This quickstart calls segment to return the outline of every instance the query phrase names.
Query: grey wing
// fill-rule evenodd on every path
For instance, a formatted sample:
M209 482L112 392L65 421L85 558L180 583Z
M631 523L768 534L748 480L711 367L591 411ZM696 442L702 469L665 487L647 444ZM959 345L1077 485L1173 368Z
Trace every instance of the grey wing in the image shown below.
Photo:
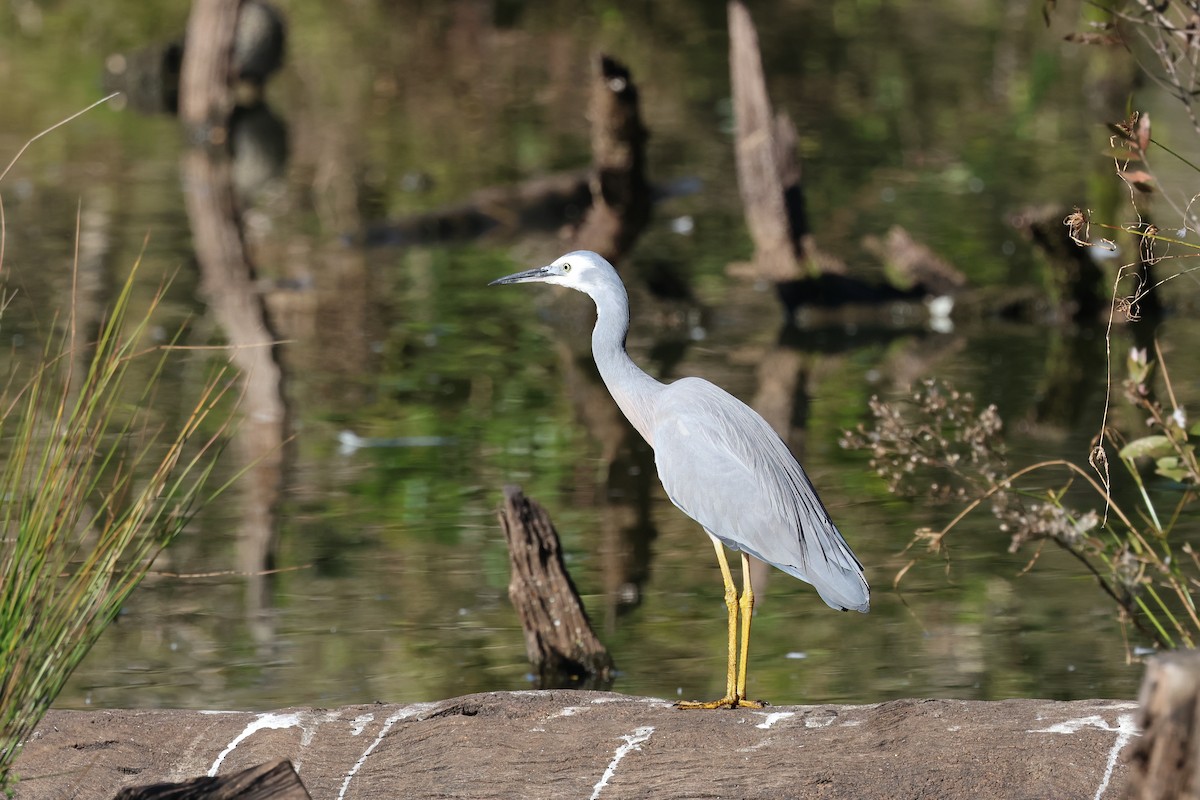
M660 478L672 502L732 549L745 551L814 586L827 604L838 609L869 610L869 590L862 567L830 518L806 474L771 427L752 409L711 383L698 379L684 379L668 386L656 408L653 444Z

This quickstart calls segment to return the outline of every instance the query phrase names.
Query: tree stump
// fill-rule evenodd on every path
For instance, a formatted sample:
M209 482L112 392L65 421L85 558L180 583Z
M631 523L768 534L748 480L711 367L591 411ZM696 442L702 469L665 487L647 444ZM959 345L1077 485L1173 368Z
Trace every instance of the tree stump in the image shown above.
M113 800L312 800L289 760L280 759L225 776L203 776L181 783L161 783L122 789Z
M766 88L756 30L746 7L740 1L728 4L731 81L736 124L735 151L738 183L747 224L755 245L755 266L761 277L775 282L798 279L801 273L798 262L801 236L805 235L799 165L795 161L795 128L787 117L775 118Z
M1013 226L1033 243L1046 259L1049 291L1061 317L1076 322L1095 322L1110 304L1106 294L1104 273L1092 258L1088 248L1079 246L1072 238L1070 231L1062 222L1067 215L1065 210L1051 206L1026 210L1012 219Z
M189 16L179 88L179 113L190 142L222 148L227 140L228 124L234 105L234 99L230 77L240 0L198 0L193 6Z
M627 68L615 59L602 54L598 60L592 84L588 115L591 126L592 163L590 181L592 203L574 237L574 247L595 251L614 263L621 259L648 223L651 211L651 190L645 175L645 146L647 132L641 120L638 92Z
M1128 796L1137 800L1200 799L1200 652L1192 650L1164 653L1148 661L1139 699L1139 726L1144 733L1136 741L1127 758L1133 773Z
M563 562L558 534L545 510L524 496L519 487L509 486L504 488L505 504L498 515L508 543L512 574L509 587L509 597L523 625L527 654L541 688L596 688L610 685L614 666L610 655L593 631L576 589Z

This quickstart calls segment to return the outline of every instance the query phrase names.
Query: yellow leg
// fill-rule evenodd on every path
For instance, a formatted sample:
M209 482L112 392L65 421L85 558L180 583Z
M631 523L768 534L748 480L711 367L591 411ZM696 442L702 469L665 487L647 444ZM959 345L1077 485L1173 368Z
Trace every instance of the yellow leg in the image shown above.
M725 589L724 598L728 613L727 668L727 687L724 699L735 698L737 665L736 660L738 610L737 599L737 593L724 551L724 547L718 540L713 539Z
M738 647L737 630L739 605L737 592L722 544L718 539L712 537L725 588L725 601L728 613L727 670L727 687L725 696L719 700L706 702L682 701L675 704L680 709L701 709L732 708L740 706L763 707L763 703L745 700L745 686L746 674L745 659L748 648L749 614L752 609L753 599L752 592L748 596L749 585L748 561L743 553L743 589L741 610L743 629L741 650L742 654L742 663L739 671L737 660Z
M765 702L748 700L746 690L749 640L754 603L749 557L744 551L741 555L742 573L742 590L740 602L742 627L739 666L736 688L737 705L741 706L759 708L764 707Z

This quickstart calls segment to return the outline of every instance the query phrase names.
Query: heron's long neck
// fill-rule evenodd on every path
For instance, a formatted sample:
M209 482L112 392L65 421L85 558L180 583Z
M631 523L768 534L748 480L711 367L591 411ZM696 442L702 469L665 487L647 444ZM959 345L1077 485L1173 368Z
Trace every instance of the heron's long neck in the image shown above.
M654 404L664 385L650 376L635 364L626 351L625 342L629 327L628 299L623 287L618 286L595 298L597 309L597 319L592 336L593 355L599 372L610 393L624 414L647 442L653 446L651 423Z

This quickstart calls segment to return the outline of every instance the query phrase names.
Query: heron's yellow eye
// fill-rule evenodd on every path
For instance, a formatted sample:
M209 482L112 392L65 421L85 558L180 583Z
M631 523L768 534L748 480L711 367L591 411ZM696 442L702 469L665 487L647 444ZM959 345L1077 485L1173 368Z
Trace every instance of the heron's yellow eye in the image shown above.
M570 272L571 268L571 264L569 263L564 263L562 266L563 272Z

